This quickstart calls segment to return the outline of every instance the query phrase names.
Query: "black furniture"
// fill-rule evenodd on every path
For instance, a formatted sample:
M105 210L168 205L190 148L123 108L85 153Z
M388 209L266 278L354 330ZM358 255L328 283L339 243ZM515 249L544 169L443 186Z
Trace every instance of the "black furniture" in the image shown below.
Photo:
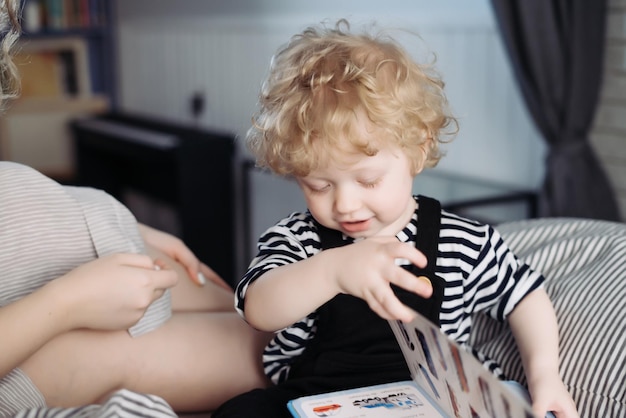
M102 189L126 204L130 193L134 192L170 207L177 217L177 230L169 231L179 235L201 260L208 264L229 282L233 283L236 270L234 191L235 165L235 137L231 134L192 127L178 123L137 115L122 113L110 113L104 115L72 121L70 125L74 141L77 184ZM147 223L135 213L139 221Z

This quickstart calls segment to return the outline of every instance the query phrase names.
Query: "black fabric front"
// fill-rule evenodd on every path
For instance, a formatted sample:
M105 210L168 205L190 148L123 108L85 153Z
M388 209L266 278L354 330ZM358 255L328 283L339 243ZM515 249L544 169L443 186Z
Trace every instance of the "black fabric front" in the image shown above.
M341 381L342 388L360 386L367 382L384 383L411 378L403 356L388 322L372 311L364 300L350 295L339 294L318 309L317 331L315 337L305 351L293 364L289 376L289 380L305 379L312 376L317 376L319 381L323 376ZM419 201L416 247L428 257L428 266L423 269L412 265L407 267L415 276L427 276L433 284L433 297L426 299L393 285L394 294L405 304L411 307L439 326L439 316L445 284L444 280L436 276L435 271L440 223L440 203L433 199L420 196ZM346 245L339 231L329 229L317 224L323 250Z
M288 381L267 389L257 389L239 396L227 402L214 412L213 417L266 417L271 418L292 417L285 406L288 401L302 396L383 383L410 379L410 373L398 344L388 322L375 314L363 300L350 295L340 294L319 308L316 335L301 356L292 364ZM419 200L416 246L428 258L428 265L424 270L412 265L409 269L413 274L427 276L433 284L433 294L431 298L425 299L394 286L394 292L402 302L416 310L439 326L439 315L446 282L435 275L435 270L440 224L441 209L438 201L420 195ZM323 250L345 245L340 232L318 225Z

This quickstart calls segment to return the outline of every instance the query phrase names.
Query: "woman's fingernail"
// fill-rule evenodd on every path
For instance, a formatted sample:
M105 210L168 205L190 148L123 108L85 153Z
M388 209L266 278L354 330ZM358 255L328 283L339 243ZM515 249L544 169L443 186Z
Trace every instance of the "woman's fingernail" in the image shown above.
M423 276L419 276L419 280L420 279L427 284L432 287L432 283L431 283L430 279L426 278L428 277Z
M205 285L207 281L203 273L199 272L197 276L198 280L198 281L200 284L201 285Z
M154 267L153 265L154 270L162 270L167 269L167 265L161 260L159 259L155 259L154 262Z

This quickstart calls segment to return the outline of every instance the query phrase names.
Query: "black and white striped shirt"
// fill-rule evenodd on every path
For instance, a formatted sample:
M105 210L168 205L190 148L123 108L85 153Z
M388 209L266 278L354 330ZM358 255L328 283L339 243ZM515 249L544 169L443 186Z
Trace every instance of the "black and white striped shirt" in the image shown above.
M436 270L436 274L447 281L440 316L441 330L462 345L467 344L472 324L472 314L481 310L497 320L503 321L518 303L529 293L541 286L544 280L543 276L518 259L494 228L442 210ZM309 212L292 214L267 230L260 238L258 244L258 253L236 290L236 308L244 318L244 302L248 285L268 270L309 258L321 251L321 243L313 218ZM265 349L263 357L265 372L276 384L286 379L293 359L301 354L316 330L316 311L300 321L278 332ZM397 236L400 241L414 243L417 232L417 207L412 219ZM475 353L489 369L500 375L499 367L492 361L479 354ZM353 242L352 238L344 236L344 241Z

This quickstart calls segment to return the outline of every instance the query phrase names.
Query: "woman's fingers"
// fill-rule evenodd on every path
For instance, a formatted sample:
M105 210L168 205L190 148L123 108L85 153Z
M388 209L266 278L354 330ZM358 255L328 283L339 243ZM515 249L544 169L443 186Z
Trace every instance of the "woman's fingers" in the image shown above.
M199 284L203 285L207 282L211 282L224 289L232 293L232 288L226 281L207 265L201 262L200 267L200 271L199 275L202 275L203 283L201 280Z
M129 267L149 269L148 273L150 278L150 285L155 291L159 290L163 291L176 285L178 280L178 276L176 272L168 267L167 263L159 259L153 259L147 255L122 253L123 254L116 254L117 261L120 265L124 265Z
M132 267L138 267L150 269L153 269L155 262L150 256L142 254L128 253L120 253L109 256L115 258L115 262L120 265L124 265Z
M176 285L178 281L178 277L177 273L173 270L161 266L155 262L154 269L151 273L152 281L152 285L155 291L159 290L163 291Z

